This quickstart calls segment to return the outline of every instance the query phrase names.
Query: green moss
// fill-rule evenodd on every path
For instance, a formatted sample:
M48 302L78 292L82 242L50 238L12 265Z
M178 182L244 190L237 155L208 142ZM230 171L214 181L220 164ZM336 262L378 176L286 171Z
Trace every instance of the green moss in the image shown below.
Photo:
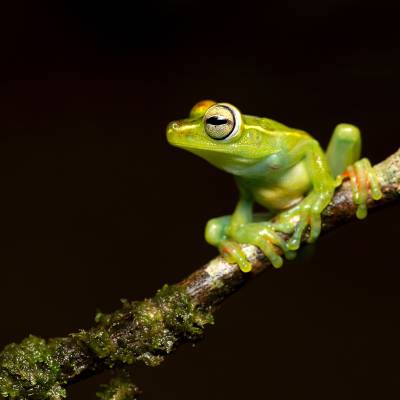
M45 340L34 336L30 336L17 345L14 343L7 346L2 352L0 356L0 394L4 397L8 397L12 399L22 399L35 398L56 400L66 397L65 389L62 388L59 379L60 365L56 360L53 355L52 347L46 344Z
M172 351L178 341L193 341L199 339L202 335L204 326L213 322L212 316L198 309L184 290L176 286L164 286L153 298L138 302L131 302L123 301L123 308L109 315L98 313L95 318L99 325L93 330L79 332L76 336L111 367L118 363L132 364L137 361L142 361L150 366L155 366L161 363L166 355Z
M122 370L117 376L110 380L109 384L101 386L101 391L96 393L97 397L103 400L136 400L140 392L138 388L132 381L128 373Z
M202 336L205 325L213 323L211 314L198 309L186 292L181 287L165 285L152 299L131 303L125 300L121 309L111 314L97 313L96 318L97 325L92 329L73 334L66 338L53 339L47 342L43 339L31 335L19 344L10 344L0 354L0 395L12 399L21 399L59 400L66 396L63 386L88 368L89 363L93 368L106 366L110 368L141 361L150 366L157 366L163 361L164 357L172 351L179 342L198 340ZM117 389L116 380L103 393L115 393L114 397L100 397L104 399L132 399L133 387L125 383L125 389ZM123 395L117 393L132 393L131 397L117 397Z

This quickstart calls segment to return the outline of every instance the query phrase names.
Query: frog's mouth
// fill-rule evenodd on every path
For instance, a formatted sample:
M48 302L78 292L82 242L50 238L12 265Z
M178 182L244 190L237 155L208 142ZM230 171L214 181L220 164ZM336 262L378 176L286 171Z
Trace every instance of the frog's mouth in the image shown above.
M167 139L170 144L176 147L181 148L194 154L204 159L216 167L236 175L241 175L244 171L258 163L261 158L252 154L250 148L246 150L243 146L237 144L207 143L206 144L192 138L188 138L186 135L182 137L174 131L167 130ZM241 155L238 155L239 151L239 146Z
M246 164L257 162L259 158L255 158L244 156L238 156L235 152L235 148L237 149L238 146L229 146L217 144L205 144L198 141L192 141L184 140L180 140L174 136L168 137L169 144L182 149L186 150L203 158L222 157L226 156L227 157L236 159L239 162Z

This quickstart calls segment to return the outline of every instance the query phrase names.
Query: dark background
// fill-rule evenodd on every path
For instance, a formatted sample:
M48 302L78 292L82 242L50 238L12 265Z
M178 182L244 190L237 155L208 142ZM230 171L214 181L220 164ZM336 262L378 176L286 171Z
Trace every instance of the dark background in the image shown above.
M365 154L375 163L399 148L399 121L400 63L398 39L399 9L390 3L340 0L296 2L187 2L182 0L153 2L83 1L49 2L25 0L0 4L0 125L1 223L0 227L1 309L0 347L31 334L47 337L59 336L91 326L96 307L108 312L118 307L120 298L139 299L150 295L163 284L176 282L217 253L203 241L203 227L208 218L231 212L237 196L232 178L190 154L169 146L164 138L167 121L186 116L194 103L205 98L231 102L246 113L269 117L308 131L326 145L335 123L350 122L362 127ZM144 399L331 399L361 399L394 398L400 390L400 301L398 247L400 209L392 207L326 236L279 271L270 270L231 298L217 315L216 325L208 330L206 339L195 348L186 345L156 370L137 366L136 382L145 390ZM70 387L71 399L94 399L95 388L108 377L101 376Z

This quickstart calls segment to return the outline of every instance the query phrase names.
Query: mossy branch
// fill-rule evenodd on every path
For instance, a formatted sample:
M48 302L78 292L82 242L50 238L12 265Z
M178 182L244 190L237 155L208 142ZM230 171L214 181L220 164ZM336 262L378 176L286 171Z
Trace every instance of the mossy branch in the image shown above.
M99 313L96 317L96 324L92 329L72 334L67 337L47 340L31 336L18 344L9 344L0 354L0 396L11 399L58 400L66 396L65 388L69 383L79 380L107 369L117 369L141 361L150 366L156 366L179 345L188 341L195 341L202 337L205 325L213 323L212 313L224 299L244 285L249 279L258 275L271 265L256 247L244 244L243 248L254 267L250 273L245 274L235 265L228 264L222 257L217 257L176 285L162 288L153 298L138 302L124 302L122 308L109 315ZM383 196L381 200L368 202L368 209L376 209L400 199L400 150L386 160L374 167L381 185ZM349 182L345 181L336 191L335 196L322 214L322 227L324 233L354 219L356 211ZM127 400L136 398L138 391L125 374L114 379L98 396L102 399ZM307 239L307 233L303 239Z

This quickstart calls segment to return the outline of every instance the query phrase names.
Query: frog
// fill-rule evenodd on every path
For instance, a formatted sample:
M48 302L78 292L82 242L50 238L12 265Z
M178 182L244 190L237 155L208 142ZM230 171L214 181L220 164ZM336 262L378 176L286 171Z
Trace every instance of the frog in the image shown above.
M338 186L346 179L350 180L357 218L364 219L367 215L367 201L370 197L375 201L382 197L382 191L374 169L367 158L361 158L361 133L357 126L342 122L335 127L325 152L314 137L305 131L287 126L275 120L241 113L237 107L229 103L203 100L193 106L188 117L170 122L167 127L167 141L172 145L190 152L202 158L214 166L232 175L238 188L239 199L232 214L210 219L206 224L205 238L208 243L218 248L220 253L229 263L236 264L244 273L252 271L251 261L247 258L243 245L256 245L275 268L281 268L284 258L290 260L294 259L304 237L308 243L314 243L321 233L321 214L330 202ZM267 211L261 215L253 212L254 203Z

